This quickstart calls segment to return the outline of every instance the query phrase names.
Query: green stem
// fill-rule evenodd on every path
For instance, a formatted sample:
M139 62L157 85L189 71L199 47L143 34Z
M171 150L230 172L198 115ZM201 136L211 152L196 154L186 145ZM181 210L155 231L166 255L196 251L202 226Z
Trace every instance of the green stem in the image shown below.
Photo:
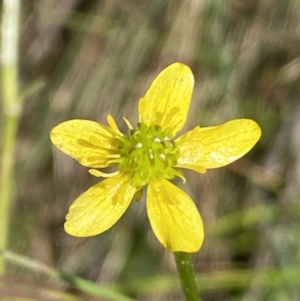
M2 11L1 52L2 68L2 112L1 125L2 129L0 135L1 158L0 165L0 249L5 249L7 245L10 216L10 209L12 200L14 151L15 147L16 134L21 108L20 100L18 90L18 53L19 31L19 22L20 0L3 0ZM0 275L4 273L4 261L0 257Z
M174 252L174 256L181 283L182 288L185 295L185 300L188 301L201 301L198 291L196 283L193 269L190 256L188 253L182 252Z

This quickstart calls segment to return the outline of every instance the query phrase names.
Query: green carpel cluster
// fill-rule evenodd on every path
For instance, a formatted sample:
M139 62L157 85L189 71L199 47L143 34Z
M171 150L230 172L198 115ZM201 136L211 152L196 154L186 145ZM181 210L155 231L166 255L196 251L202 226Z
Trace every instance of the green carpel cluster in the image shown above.
M137 187L142 187L152 180L171 179L175 177L178 172L172 168L176 165L179 154L179 149L177 148L168 131L163 131L159 126L155 125L147 126L143 123L139 123L136 129L131 129L130 134L122 137L122 141L119 146L120 158L119 157L120 170L124 173L131 173L133 176L133 184Z

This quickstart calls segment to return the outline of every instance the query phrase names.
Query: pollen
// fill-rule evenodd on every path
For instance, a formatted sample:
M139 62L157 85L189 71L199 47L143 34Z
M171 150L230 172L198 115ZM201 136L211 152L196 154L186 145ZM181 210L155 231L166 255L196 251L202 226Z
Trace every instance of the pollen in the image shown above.
M134 130L134 128L130 129L129 135L124 135L122 138L118 148L120 155L119 161L120 169L123 173L132 175L134 185L139 188L143 187L152 180L172 179L179 173L173 168L177 164L177 160L179 156L179 150L176 146L168 130L162 130L160 126L155 125L147 126L140 122Z

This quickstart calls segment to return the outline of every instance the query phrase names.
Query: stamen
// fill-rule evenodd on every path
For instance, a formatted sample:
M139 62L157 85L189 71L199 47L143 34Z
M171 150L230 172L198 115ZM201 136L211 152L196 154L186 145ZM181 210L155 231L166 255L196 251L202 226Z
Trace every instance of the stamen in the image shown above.
M94 169L90 169L88 170L90 174L96 177L103 177L108 178L116 175L119 174L119 171L118 171L111 173L105 173L101 171Z
M143 189L138 190L135 194L134 197L134 199L137 201L135 202L139 202L141 200L143 193Z
M108 115L107 117L107 121L110 127L115 131L122 136L123 135L120 131L114 119L111 115Z
M140 142L138 142L134 147L135 149L139 149L143 147L143 144Z
M174 170L174 174L178 177L181 178L184 184L186 183L186 177L185 179L184 175L182 171L177 169L172 169Z
M123 117L123 119L130 130L131 130L135 129L133 127L127 118Z
M114 164L119 164L120 163L120 159L118 158L116 159L108 160L107 162L107 166Z
M118 158L122 155L118 154L109 154L111 155L107 155L106 158Z
M153 150L151 149L149 149L149 152L148 150L150 159L152 162L154 159Z
M163 153L161 153L160 155L159 153L159 157L164 161L166 161L166 155Z

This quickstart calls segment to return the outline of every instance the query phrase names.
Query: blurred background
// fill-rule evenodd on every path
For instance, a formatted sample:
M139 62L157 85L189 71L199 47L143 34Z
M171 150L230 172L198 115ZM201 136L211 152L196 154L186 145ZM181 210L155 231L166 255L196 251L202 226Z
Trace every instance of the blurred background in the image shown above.
M6 251L2 252L7 264L7 271L0 281L0 293L11 300L138 300L154 301L183 299L172 254L165 250L154 237L145 210L145 199L131 204L130 208L114 227L99 236L88 238L73 238L64 232L63 223L69 206L76 197L99 180L91 176L85 168L53 147L49 139L49 133L53 127L64 120L76 118L91 119L106 124L107 113L113 115L123 132L127 129L121 117L126 116L134 125L137 121L137 103L157 74L170 63L177 61L190 65L195 77L195 87L188 121L184 130L190 129L196 125L205 126L216 125L234 118L252 118L260 124L263 134L262 138L253 150L243 158L228 167L209 171L203 175L186 171L187 184L178 183L196 202L204 221L206 237L202 249L192 256L203 301L271 301L300 300L300 103L300 0L294 0L171 0L119 1L113 0L27 0L21 2L19 54L20 93L24 95L18 130L14 157L13 200L10 216L9 244ZM109 289L109 296L102 295L102 289ZM123 295L112 295L118 291Z

